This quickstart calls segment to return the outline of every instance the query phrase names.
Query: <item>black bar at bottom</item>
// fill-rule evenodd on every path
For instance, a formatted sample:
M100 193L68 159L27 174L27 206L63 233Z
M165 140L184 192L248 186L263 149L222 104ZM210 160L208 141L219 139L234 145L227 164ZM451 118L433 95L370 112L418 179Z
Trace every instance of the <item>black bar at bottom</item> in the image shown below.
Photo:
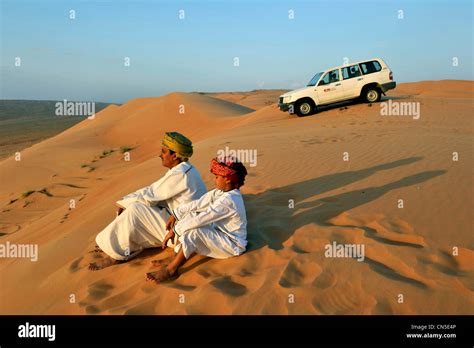
M0 347L5 347L34 345L43 347L56 346L127 345L134 347L146 345L183 344L214 345L227 346L231 344L281 344L291 346L298 344L351 345L374 345L381 346L392 345L415 346L466 346L473 347L474 339L474 316L468 316L0 316ZM43 325L54 325L54 341L52 326Z

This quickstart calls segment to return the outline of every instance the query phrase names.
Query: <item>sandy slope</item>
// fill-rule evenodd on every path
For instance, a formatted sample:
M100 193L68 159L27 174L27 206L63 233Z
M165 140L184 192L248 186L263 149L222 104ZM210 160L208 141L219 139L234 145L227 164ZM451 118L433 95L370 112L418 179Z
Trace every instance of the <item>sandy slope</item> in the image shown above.
M26 259L0 259L0 312L13 314L136 313L212 314L251 313L274 314L436 314L472 313L474 309L474 262L472 160L473 81L428 81L401 85L388 95L396 102L421 102L421 118L417 120L407 116L380 116L380 105L351 104L329 108L314 116L299 118L280 112L275 104L279 91L257 91L252 93L190 94L174 93L158 98L135 99L119 107L112 106L61 134L23 151L20 163L10 158L0 164L0 243L38 243L39 259L36 263ZM158 286L145 282L145 273L151 269L150 260L167 256L171 251L150 250L131 262L96 272L87 271L86 264L95 257L92 251L95 235L114 218L114 202L123 195L154 181L166 172L157 158L162 133L169 130L178 130L195 141L195 155L192 159L211 189L208 162L221 148L258 150L258 165L249 168L249 176L243 190L248 213L250 250L242 256L227 260L210 260L198 257L186 263L181 276L174 282ZM359 243L365 245L365 259L362 263L350 258L328 258L324 256L325 244L333 243ZM125 161L119 149L123 146L132 147L130 161ZM24 191L42 189L25 198L20 197ZM459 161L452 162L452 152L459 152ZM404 209L397 208L398 199L404 199ZM75 199L76 207L69 210L70 199ZM116 150L101 158L102 150ZM343 161L343 152L349 152L349 161ZM458 247L459 256L452 256L453 247ZM185 114L179 114L180 105L185 105ZM294 208L289 208L290 199L295 202Z

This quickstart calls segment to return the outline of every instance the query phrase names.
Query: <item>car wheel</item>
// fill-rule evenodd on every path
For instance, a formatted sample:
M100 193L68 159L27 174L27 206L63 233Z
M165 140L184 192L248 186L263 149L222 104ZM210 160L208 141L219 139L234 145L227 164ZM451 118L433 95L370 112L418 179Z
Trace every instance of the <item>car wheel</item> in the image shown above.
M365 102L370 103L372 103L380 101L381 97L381 93L379 89L375 87L369 87L364 90L363 98Z
M314 105L309 101L308 100L304 100L300 102L298 102L295 106L295 113L300 117L309 115L313 110L314 109Z

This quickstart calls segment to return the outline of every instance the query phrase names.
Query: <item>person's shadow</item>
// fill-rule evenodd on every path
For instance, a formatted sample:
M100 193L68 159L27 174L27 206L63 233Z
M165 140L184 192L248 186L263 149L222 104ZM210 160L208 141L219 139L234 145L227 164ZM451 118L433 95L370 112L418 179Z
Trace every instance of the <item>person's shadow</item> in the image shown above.
M299 228L312 222L322 225L328 225L328 220L344 212L377 199L392 190L421 183L446 173L444 170L426 171L405 177L397 181L380 186L369 187L328 197L311 200L313 197L347 185L366 178L379 171L386 170L413 163L422 159L421 157L412 157L359 170L332 174L273 189L257 194L248 194L244 195L248 221L247 230L248 234L247 238L249 242L247 252L259 249L267 245L272 249L282 249L285 241ZM293 200L295 208L290 208Z

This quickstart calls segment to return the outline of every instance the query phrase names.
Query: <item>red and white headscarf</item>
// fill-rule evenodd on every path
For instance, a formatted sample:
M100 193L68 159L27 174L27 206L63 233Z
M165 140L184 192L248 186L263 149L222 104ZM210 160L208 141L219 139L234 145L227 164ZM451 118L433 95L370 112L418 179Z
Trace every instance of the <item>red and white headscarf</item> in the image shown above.
M247 171L244 165L239 161L233 158L225 157L221 160L215 158L211 160L211 168L210 170L212 174L223 176L229 179L233 184L237 185L237 188L241 187L244 183L245 177L247 175Z

